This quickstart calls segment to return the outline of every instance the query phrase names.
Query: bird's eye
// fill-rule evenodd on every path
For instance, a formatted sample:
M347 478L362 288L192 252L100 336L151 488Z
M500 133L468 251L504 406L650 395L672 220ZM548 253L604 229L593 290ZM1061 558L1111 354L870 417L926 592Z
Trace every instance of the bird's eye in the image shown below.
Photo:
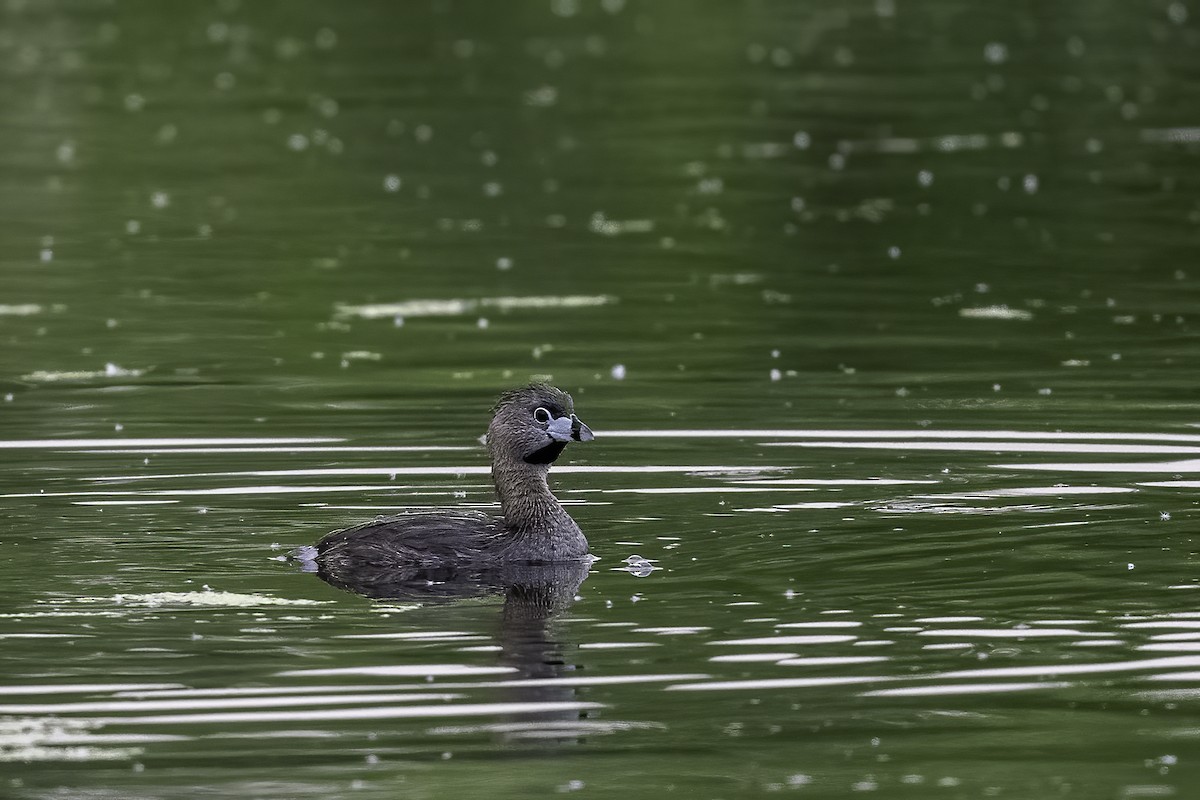
M551 415L549 411L542 407L538 407L533 414L536 421L543 424L547 423L551 420Z

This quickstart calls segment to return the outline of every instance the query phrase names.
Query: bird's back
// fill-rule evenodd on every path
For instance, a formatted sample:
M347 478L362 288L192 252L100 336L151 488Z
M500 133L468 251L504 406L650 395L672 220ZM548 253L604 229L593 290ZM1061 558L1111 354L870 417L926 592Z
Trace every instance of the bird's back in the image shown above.
M401 568L482 565L494 559L495 547L504 530L499 520L481 512L457 509L440 509L432 512L417 512L377 518L370 522L329 533L315 544L315 560L322 570L336 572L346 569L397 569Z

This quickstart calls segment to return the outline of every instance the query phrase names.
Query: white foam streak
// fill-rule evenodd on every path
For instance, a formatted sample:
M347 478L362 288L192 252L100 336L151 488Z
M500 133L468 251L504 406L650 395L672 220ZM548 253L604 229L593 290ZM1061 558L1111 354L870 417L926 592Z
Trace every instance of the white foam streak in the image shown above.
M1200 434L1178 434L1123 432L1063 432L1000 430L995 431L882 429L858 430L812 429L622 429L596 431L597 437L620 438L744 438L751 439L774 438L850 440L861 439L937 440L982 440L1066 442L1071 441L1135 441L1190 442L1200 444Z
M847 676L840 677L789 678L775 679L758 679L731 681L718 681L702 683L675 684L665 687L665 691L707 691L808 688L892 681L898 679L890 676Z
M859 693L865 697L917 697L971 694L984 694L1063 688L1071 684L1059 682L1016 682L1014 683L989 683L944 685L908 687L874 690Z
M448 704L437 706L390 706L366 708L255 712L232 712L124 717L100 717L87 720L96 724L145 725L184 725L222 723L255 723L349 721L530 714L563 711L577 711L602 708L601 703L569 701L565 702L469 704Z
M131 481L217 477L227 478L238 477L321 477L344 476L446 476L458 478L490 475L490 467L485 465L336 468L231 471L101 476L87 478L95 482L118 481ZM553 474L686 474L690 475L754 473L777 470L787 470L791 467L774 466L682 465L645 465L615 466L585 465L555 465Z
M85 439L0 440L0 449L45 449L68 448L164 447L218 446L235 445L276 445L334 443L346 440L334 437L278 438L257 438L199 438Z
M304 706L372 704L411 702L447 701L462 698L460 694L405 693L401 694L346 694L331 696L282 696L208 700L194 699L168 700L125 700L46 704L0 704L0 714L44 714L53 715L84 712L139 712L179 710L273 708Z
M92 693L127 691L170 691L183 690L182 684L173 683L149 683L145 684L129 683L85 683L81 684L37 684L0 686L0 695L9 695L22 696L26 695Z
M1177 445L1163 445L1141 444L1136 445L1053 442L960 441L948 442L913 441L903 442L875 440L852 441L829 441L761 442L762 446L842 449L973 452L1005 453L1009 452L1028 453L1132 454L1144 455L1200 453L1200 447Z
M279 676L289 677L304 676L350 676L417 677L456 677L480 675L492 675L516 672L514 667L486 667L457 664L418 664L416 665L394 665L370 667L329 668L290 670L275 673Z
M858 637L849 635L797 635L793 636L775 636L715 641L708 644L719 646L754 646L758 645L773 646L835 644L855 641Z

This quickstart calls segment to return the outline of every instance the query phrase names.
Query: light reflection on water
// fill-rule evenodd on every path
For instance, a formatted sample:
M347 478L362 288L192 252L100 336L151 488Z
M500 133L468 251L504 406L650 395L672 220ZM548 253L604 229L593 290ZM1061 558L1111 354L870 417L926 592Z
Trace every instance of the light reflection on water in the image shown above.
M295 668L258 673L258 687L80 683L103 676L79 666L53 671L71 683L5 686L0 710L10 731L0 739L5 760L119 759L145 755L164 743L225 734L219 726L249 726L270 737L312 735L311 726L481 716L497 722L438 727L437 737L500 735L533 740L598 734L625 736L664 728L664 719L612 719L623 707L619 694L583 701L576 692L642 687L641 692L748 693L759 699L817 691L825 704L841 695L881 703L893 698L942 698L1089 691L1092 676L1127 674L1134 681L1200 683L1200 655L1100 660L1085 654L1089 648L1196 653L1195 614L1180 611L1135 616L1116 611L1062 617L1001 619L982 614L930 614L924 607L863 615L851 607L788 611L719 624L663 626L568 616L569 629L548 640L550 617L535 625L542 647L561 649L569 640L578 661L604 653L636 653L685 641L734 652L696 654L707 670L577 674L570 670L538 675L533 661L506 662L516 645L508 637L476 626L350 631L336 627L345 612L328 600L207 590L64 598L4 616L20 630L0 631L6 639L65 638L77 647L94 633L57 631L58 622L78 618L113 621L196 614L195 623L224 608L254 615L223 637L229 647L241 640L271 642L297 622L329 628L325 642L341 641L362 651L340 655L341 666ZM624 497L709 494L731 498L750 493L781 501L755 510L865 513L875 519L984 512L1011 519L1010 527L1031 528L1028 514L1087 514L1135 507L1079 504L1079 496L1137 494L1141 485L1028 485L1026 464L1014 465L977 488L929 492L962 479L963 466L946 475L926 464L889 463L885 475L799 476L808 465L761 465L752 463L712 465L563 465L553 471L577 510L625 505ZM418 465L206 470L82 475L72 480L85 486L113 484L124 488L6 493L51 507L56 503L138 503L159 496L225 498L386 493L382 507L408 507L413 499L437 495L465 505L491 492L483 482L449 492L457 483L487 475L485 465ZM977 431L925 431L903 448L937 439L959 452L1118 452L1148 456L1161 452L1163 436L1089 433L1083 446L1069 433L1055 433L1056 441L1010 432L983 445ZM152 449L161 444L176 466L193 457L257 461L278 452L278 442L267 439L214 449L211 440L174 439L141 443ZM880 442L877 432L823 430L807 447L891 451L909 432L889 432L894 441ZM671 551L689 537L667 536L655 567L634 592L654 594L657 570L672 578L691 569ZM436 457L450 447L377 450L339 437L343 453L356 458ZM256 478L333 480L360 475L404 475L409 484L244 484ZM271 606L301 607L321 602L331 610L324 623L313 617L274 616ZM423 658L436 653L470 655L484 662L392 660L415 646ZM686 431L690 439L760 439L763 432ZM990 655L1024 665L946 669L964 657L987 663ZM1176 688L1140 692L1149 700L1180 700L1200 689ZM796 491L846 499L787 503ZM630 482L682 480L692 485L632 486ZM142 674L171 679L170 661ZM303 506L330 511L356 509L317 501ZM1039 661L1041 642L1053 642L1052 659ZM612 438L642 438L663 433L626 431ZM654 661L685 665L690 656L679 654ZM95 452L122 453L116 438ZM346 682L311 685L292 681L332 678ZM128 727L158 729L148 736L123 731ZM584 478L604 482L598 488L577 488ZM177 645L148 649L183 655ZM36 446L78 448L76 441ZM427 481L444 482L446 489L432 492ZM1086 518L1049 524L1087 525ZM1034 496L1045 504L1011 503ZM581 608L589 606L585 583Z

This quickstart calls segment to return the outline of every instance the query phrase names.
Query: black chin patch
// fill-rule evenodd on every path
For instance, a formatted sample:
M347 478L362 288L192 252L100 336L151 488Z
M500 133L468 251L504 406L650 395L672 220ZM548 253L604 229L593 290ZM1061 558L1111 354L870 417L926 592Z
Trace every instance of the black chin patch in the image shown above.
M553 463L567 446L565 442L552 441L551 443L540 449L524 457L524 462L532 464L546 464Z

